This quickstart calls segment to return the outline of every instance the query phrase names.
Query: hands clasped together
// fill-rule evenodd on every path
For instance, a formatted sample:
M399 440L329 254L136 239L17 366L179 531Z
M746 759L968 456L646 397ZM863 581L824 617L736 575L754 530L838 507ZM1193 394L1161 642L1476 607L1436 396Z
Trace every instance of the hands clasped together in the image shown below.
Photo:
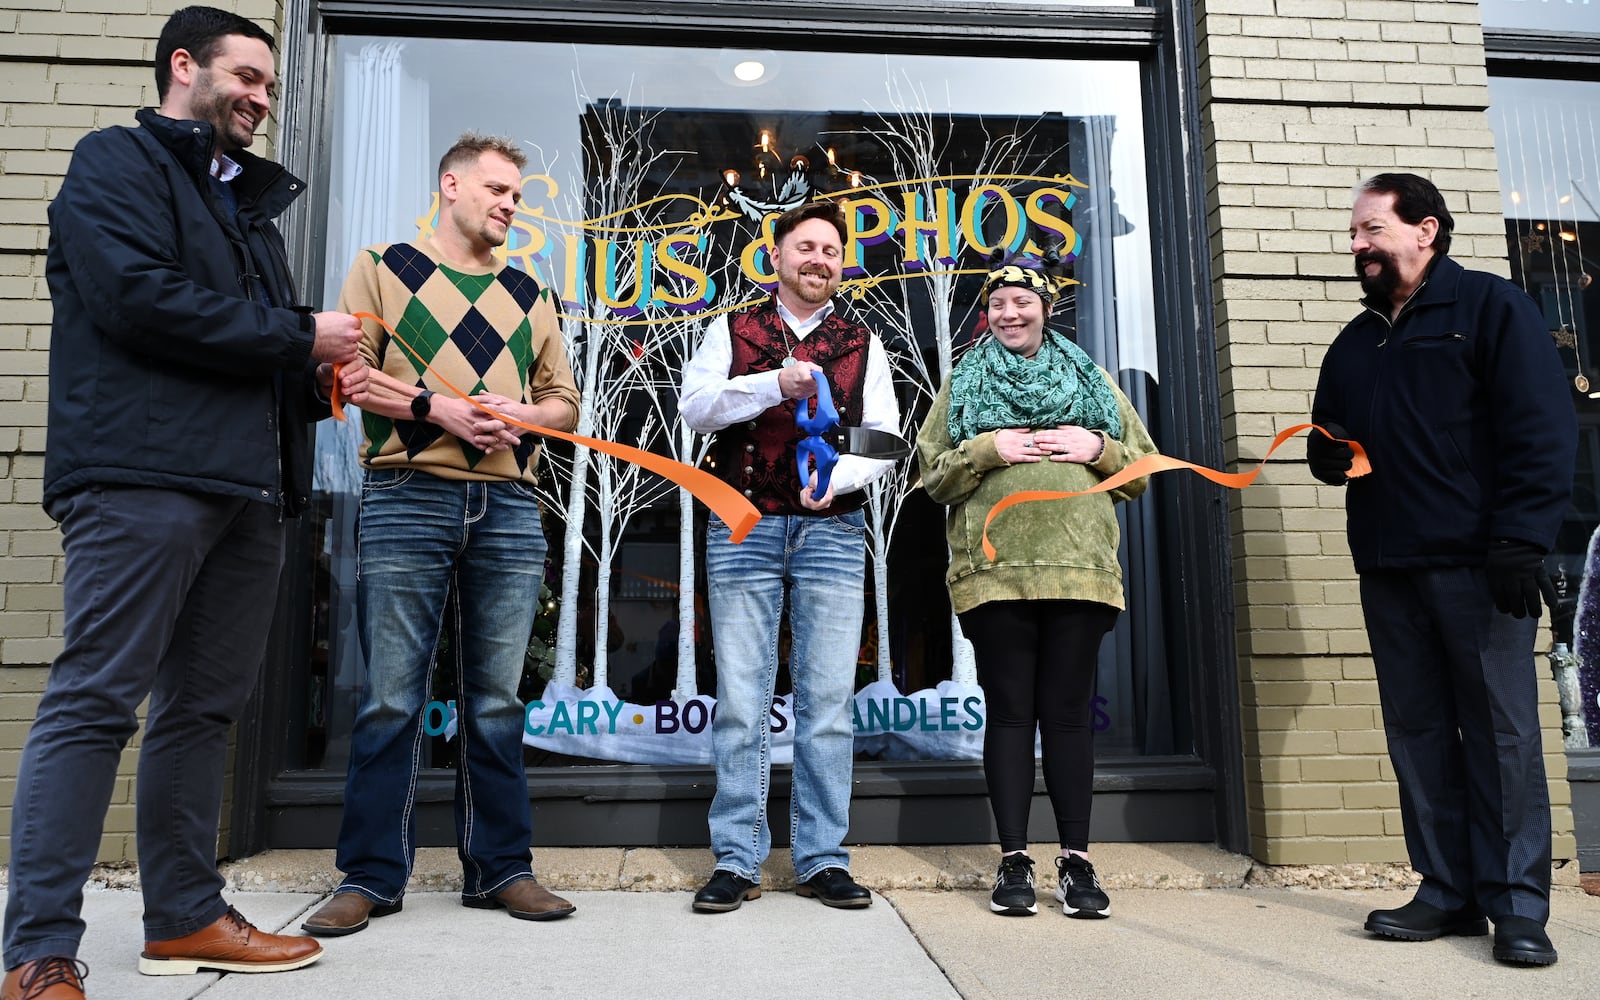
M465 400L449 400L449 413L435 420L446 430L479 450L490 454L511 449L518 444L524 432L514 425L492 416ZM534 422L528 406L495 393L484 392L472 397L475 402L487 408L499 417L526 423Z
M1076 425L1062 425L1054 428L1034 429L1022 428L995 431L995 445L1000 456L1009 464L1033 463L1045 460L1091 465L1103 455L1105 446L1105 438L1097 433Z

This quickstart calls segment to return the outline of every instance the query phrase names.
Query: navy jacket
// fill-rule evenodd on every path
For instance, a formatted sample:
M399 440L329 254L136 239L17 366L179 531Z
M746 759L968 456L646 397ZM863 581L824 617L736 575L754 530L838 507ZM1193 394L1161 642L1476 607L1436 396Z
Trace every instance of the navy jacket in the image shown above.
M139 485L250 497L296 514L310 493L310 463L305 421L328 411L316 401L310 314L291 308L297 301L281 237L272 221L303 191L305 185L277 164L240 151L231 155L244 169L231 183L240 207L233 218L209 177L213 128L202 122L172 120L146 110L137 113L141 128L108 128L81 139L50 213L47 279L53 305L44 504L89 484ZM273 306L262 304L258 281Z
M1577 438L1576 419L1562 364L1541 310L1524 291L1496 275L1466 270L1448 257L1438 257L1422 285L1391 324L1382 303L1372 303L1333 340L1323 363L1313 409L1313 420L1340 424L1367 449L1374 471L1347 485L1348 537L1356 569L1482 566L1491 538L1519 539L1550 551L1571 496Z

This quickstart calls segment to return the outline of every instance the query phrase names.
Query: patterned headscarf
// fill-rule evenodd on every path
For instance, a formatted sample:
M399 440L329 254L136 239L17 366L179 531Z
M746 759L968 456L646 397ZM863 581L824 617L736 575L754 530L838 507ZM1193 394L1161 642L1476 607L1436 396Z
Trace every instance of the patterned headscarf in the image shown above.
M1044 302L1047 313L1061 289L1073 283L1072 279L1049 274L1045 269L1060 263L1055 249L1048 250L1042 259L1029 256L1019 256L1006 260L1004 248L996 251L990 257L991 269L986 278L979 295L979 304L986 307L993 291L1001 287L1012 286L1024 288L1038 294Z

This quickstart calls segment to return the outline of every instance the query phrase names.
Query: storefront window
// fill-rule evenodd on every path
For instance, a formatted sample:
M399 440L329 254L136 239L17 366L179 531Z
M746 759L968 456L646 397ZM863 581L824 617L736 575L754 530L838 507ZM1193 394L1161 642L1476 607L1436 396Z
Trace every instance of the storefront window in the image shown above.
M1600 3L1592 0L1481 0L1480 7L1483 27L1491 29L1520 29L1563 34L1584 33L1600 33Z
M950 366L976 337L976 294L989 248L1059 247L1076 282L1056 322L1120 381L1160 443L1161 344L1156 329L1139 63L339 37L333 47L336 68L323 301L331 305L360 246L415 238L433 225L436 158L466 128L517 138L529 155L523 207L505 252L511 265L532 271L558 296L569 356L597 435L701 464L708 444L677 421L677 375L708 317L766 296L765 220L789 205L823 194L843 199L853 227L840 296L889 347L909 438ZM530 702L529 766L595 761L686 762L709 759L709 708L718 667L700 573L704 517L671 486L604 457L552 446L544 470L550 590L530 644L523 692ZM884 760L977 757L983 709L969 658L951 638L941 511L918 490L909 459L871 498L866 616L858 664L858 754ZM1099 752L1123 756L1191 752L1182 665L1168 651L1169 618L1182 612L1182 595L1162 586L1161 487L1121 510L1129 608L1101 652L1096 720ZM304 766L341 769L366 672L353 620L359 421L319 427L317 496L321 544ZM435 765L449 762L449 733L440 731L429 748ZM447 730L444 688L429 730ZM463 67L495 67L492 86Z
M1600 525L1600 321L1600 202L1600 83L1494 77L1490 82L1490 121L1495 134L1511 277L1539 303L1565 364L1568 390L1578 413L1579 443L1573 499L1548 565L1561 598L1555 618L1556 641L1571 645L1580 589L1595 586L1586 579L1600 567L1595 558L1596 527ZM1600 649L1589 648L1600 636L1600 597L1592 597L1594 620L1578 630L1580 666L1591 745L1600 745L1600 712L1595 709L1595 694L1600 688Z

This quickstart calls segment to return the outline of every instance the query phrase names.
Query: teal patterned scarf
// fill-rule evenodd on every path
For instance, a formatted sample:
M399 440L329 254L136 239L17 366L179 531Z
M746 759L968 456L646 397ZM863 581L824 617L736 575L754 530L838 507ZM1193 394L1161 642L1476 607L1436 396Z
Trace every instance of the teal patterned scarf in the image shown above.
M1011 351L992 335L974 348L957 365L951 377L948 432L956 445L983 432L1007 428L1038 428L1073 425L1104 432L1120 441L1123 428L1115 393L1096 365L1083 350L1055 330L1046 329L1039 352L1031 360Z

